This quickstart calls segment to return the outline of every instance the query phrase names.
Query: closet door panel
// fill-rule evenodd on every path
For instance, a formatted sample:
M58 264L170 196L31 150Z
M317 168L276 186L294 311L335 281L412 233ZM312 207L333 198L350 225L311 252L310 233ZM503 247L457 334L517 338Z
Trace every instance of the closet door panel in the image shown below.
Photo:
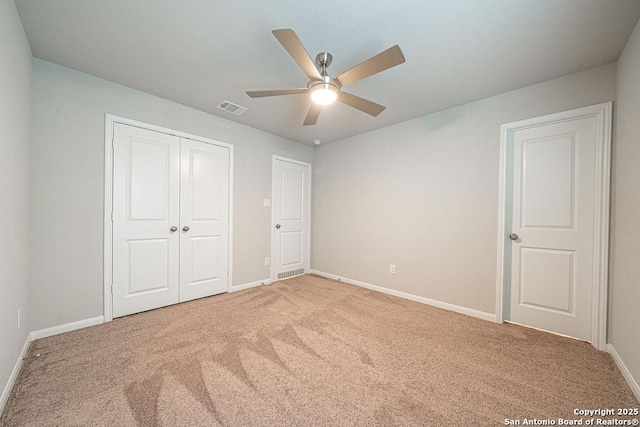
M176 303L179 301L179 234L177 230L179 219L180 139L174 136L117 123L114 125L113 216L113 316L118 317ZM176 231L170 231L176 226Z
M229 165L230 153L228 148L182 138L181 153L181 203L180 216L181 220L180 235L180 302L225 292L228 290L228 277L229 195Z

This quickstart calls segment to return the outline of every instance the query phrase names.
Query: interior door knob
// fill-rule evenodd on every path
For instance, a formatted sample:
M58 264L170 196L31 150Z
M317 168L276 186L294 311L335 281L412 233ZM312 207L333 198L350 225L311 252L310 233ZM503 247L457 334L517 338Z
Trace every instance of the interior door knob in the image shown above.
M278 229L282 228L281 227L281 225L280 224L276 224L275 228L276 227Z
M519 239L519 236L516 234L511 234L507 237L510 237L508 238L514 241Z
M171 232L175 232L177 231L177 227L175 226L171 226L170 230Z
M182 230L185 232L188 232L190 230L189 226L185 226L187 225L183 226Z

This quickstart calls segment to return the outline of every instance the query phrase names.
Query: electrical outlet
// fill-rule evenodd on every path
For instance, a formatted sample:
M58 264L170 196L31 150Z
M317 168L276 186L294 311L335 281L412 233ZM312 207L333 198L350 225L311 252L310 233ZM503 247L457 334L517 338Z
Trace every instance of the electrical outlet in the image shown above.
M392 274L396 274L396 265L392 264L390 264L389 273Z
M263 202L263 207L267 208L271 207L271 200L269 199L264 199Z
M17 324L18 330L21 326L21 307L20 307L17 312Z
M269 266L270 264L270 259L269 257L265 257L264 264L265 266Z

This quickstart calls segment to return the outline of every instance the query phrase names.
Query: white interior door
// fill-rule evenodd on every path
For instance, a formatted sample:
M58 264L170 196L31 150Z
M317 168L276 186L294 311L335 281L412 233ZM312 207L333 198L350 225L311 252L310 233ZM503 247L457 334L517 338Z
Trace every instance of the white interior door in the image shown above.
M178 230L179 218L180 139L174 136L116 123L114 127L113 156L113 316L116 317L160 307L178 302L179 290L178 284L179 236Z
M309 267L309 236L310 214L310 165L301 162L280 158L274 158L273 169L274 178L273 183L274 187L273 192L274 245L272 257L273 261L273 272L276 279L280 279L304 273Z
M182 151L180 227L180 301L186 301L227 291L228 287L229 192L229 152L228 148L182 138Z
M512 135L513 163L511 252L511 289L507 318L515 322L591 341L592 337L592 310L594 283L594 251L596 192L597 179L596 162L599 133L597 116L593 115L574 119L537 125L516 130Z

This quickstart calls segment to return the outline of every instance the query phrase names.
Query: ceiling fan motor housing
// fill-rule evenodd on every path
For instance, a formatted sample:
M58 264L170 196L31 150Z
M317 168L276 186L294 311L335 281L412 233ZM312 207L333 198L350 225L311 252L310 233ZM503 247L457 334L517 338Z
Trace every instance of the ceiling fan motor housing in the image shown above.
M328 75L324 75L323 77L322 75L322 80L310 80L307 85L307 89L312 89L317 86L321 84L324 88L328 88L328 86L332 86L333 87L337 90L339 90L341 86L339 84L336 80L332 78Z

